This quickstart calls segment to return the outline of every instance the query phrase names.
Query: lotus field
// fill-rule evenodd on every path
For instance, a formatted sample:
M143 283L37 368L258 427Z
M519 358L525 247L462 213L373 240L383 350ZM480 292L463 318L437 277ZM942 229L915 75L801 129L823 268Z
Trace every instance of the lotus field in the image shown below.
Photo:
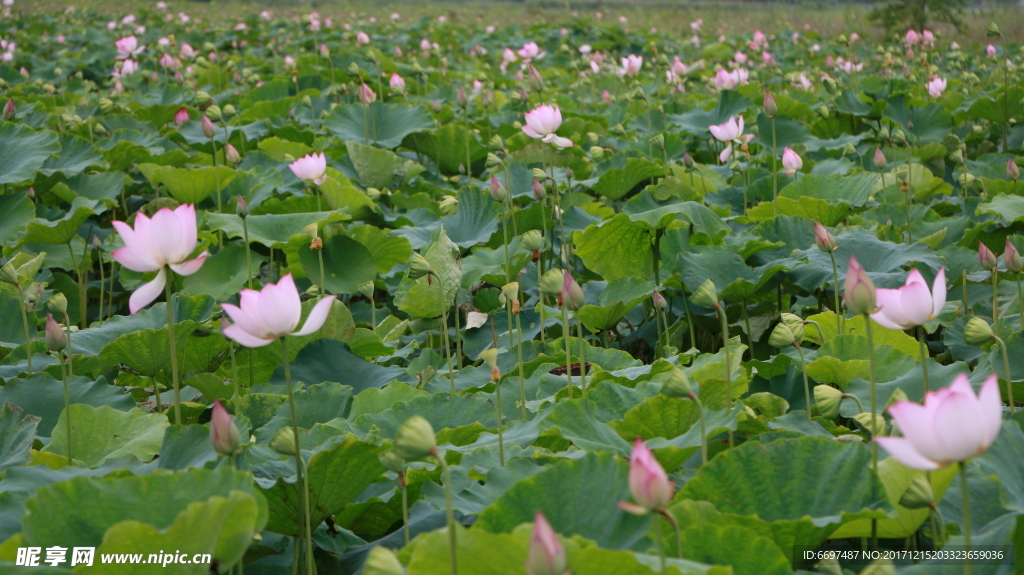
M889 37L870 29L830 37L809 28L720 32L695 19L684 36L631 27L628 19L581 13L565 24L483 26L454 18L352 13L199 17L160 2L112 17L87 10L23 13L6 1L0 44L0 245L0 569L2 573L488 575L705 575L1021 573L1024 569L1024 196L1018 163L1024 150L1024 51L991 25L986 46L919 29Z

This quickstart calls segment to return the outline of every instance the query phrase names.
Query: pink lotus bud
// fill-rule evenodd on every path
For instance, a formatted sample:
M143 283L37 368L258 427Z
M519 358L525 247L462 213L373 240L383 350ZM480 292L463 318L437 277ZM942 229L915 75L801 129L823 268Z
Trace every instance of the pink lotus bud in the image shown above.
M665 311L668 307L668 303L664 296L658 291L654 291L652 295L652 304L654 308L660 311Z
M779 113L778 112L777 104L774 98L770 92L766 92L764 97L763 104L763 109L765 114L768 118L772 118Z
M655 458L651 450L646 446L641 438L636 438L630 461L629 482L630 492L635 503L619 502L619 507L630 514L641 515L662 510L671 502L674 491L673 482L669 481L665 471Z
M1006 174L1008 178L1014 181L1018 180L1020 176L1019 168L1018 167L1012 158L1008 158L1006 166ZM5 112L5 118L6 116L6 110Z
M996 255L983 243L979 243L978 250L978 256L979 262L982 268L988 270L995 270L998 265L998 260Z
M50 351L59 351L63 349L67 346L67 340L66 335L59 323L48 312L47 317L45 331L45 340L47 347Z
M877 148L873 159L875 167L881 170L885 168L887 164L887 160L885 156L880 147Z
M16 115L16 107L13 99L9 99L5 105L3 111L3 118L9 121L15 119Z
M297 178L307 183L313 183L317 185L322 185L326 180L326 156L322 153L317 154L310 154L291 163L289 167Z
M565 270L563 277L563 283L560 295L561 303L570 309L577 310L585 304L585 297L579 285L568 270Z
M361 102L368 105L376 100L377 95L367 84L363 83L361 86L359 93L359 98Z
M818 248L823 252L829 253L835 250L837 246L834 236L822 225L816 221L814 223L814 228L815 242Z
M211 120L205 115L201 115L201 128L204 135L208 138L212 139L215 134L215 128Z
M508 198L508 193L504 186L500 183L496 177L492 176L490 182L490 194L493 200L497 202L505 202Z
M1009 272L1018 273L1024 269L1024 260L1017 249L1011 242L1007 237L1003 254L1004 264Z
M461 108L465 109L468 105L468 101L466 93L463 87L460 85L457 90L456 99L456 104Z
M400 93L404 92L406 88L406 84L404 80L400 75L396 73L392 73L389 82L389 87L394 91Z
M530 539L528 555L526 562L526 570L529 575L563 575L567 569L566 553L556 533L540 511L537 511L535 518L534 530Z
M217 398L214 405L210 425L210 437L215 451L221 456L231 456L240 452L242 445L239 430L229 414Z
M871 279L867 273L861 266L854 256L851 256L847 270L843 298L847 309L857 315L874 313L876 306L876 289Z
M225 160L230 164L235 164L241 161L241 157L237 149L231 144L227 144L225 147Z
M785 147L782 159L782 163L785 170L785 175L793 175L801 169L803 165L803 162L801 157L789 147Z
M546 196L546 190L545 188L538 179L534 178L533 183L533 195L536 200L543 200Z
M400 58L404 55L402 50L400 46L396 45L393 50L393 54L396 58Z

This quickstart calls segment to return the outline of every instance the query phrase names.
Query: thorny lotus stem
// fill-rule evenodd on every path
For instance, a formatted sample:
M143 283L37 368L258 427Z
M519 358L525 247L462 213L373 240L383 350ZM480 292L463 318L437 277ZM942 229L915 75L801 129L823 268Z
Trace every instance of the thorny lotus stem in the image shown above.
M448 369L448 376L450 380L451 388L451 393L456 393L456 387L454 379L454 372L448 330L448 320L447 309L442 281L440 276L432 270L428 273L437 280L442 311L442 323L441 334L446 356Z
M871 435L872 455L872 469L877 475L878 469L878 444L874 440L877 412L877 397L876 372L871 318L868 314L864 314L865 326L865 334L867 339L869 362L870 401L871 413L871 428L868 430ZM871 524L871 537L872 547L877 547L877 519L873 518ZM874 491L874 485L872 485L872 491Z
M1001 348L1007 385L1007 397L1010 409L1010 415L1013 416L1015 412L1015 406L1011 373L1007 347L1005 341L997 336L993 335L993 337L999 344Z
M970 502L966 461L959 463L960 469L961 488L962 496L962 507L964 542L965 549L967 552L964 564L964 575L970 575L972 566L970 558L971 538L971 525Z
M65 409L64 411L67 434L67 466L74 466L72 454L72 423L71 419L68 377L65 367L65 359L62 351L57 351L60 362L63 385L63 389Z
M563 302L562 309L563 336L566 356L566 375L568 379L568 396L570 400L573 399L573 389L571 363L571 332L569 326L569 319L567 306Z
M100 293L98 313L97 315L99 322L104 320L105 287L106 283L103 263L102 258L102 252L98 257L98 265L100 277Z
M726 363L725 368L727 403L730 410L733 406L731 371L731 353L729 344L728 329L728 321L725 313L725 309L717 302L715 307L720 320L722 333L722 337ZM729 434L729 446L733 447L734 444L733 433L730 429Z
M376 321L376 311L375 298L371 296L370 300L371 310L371 332L376 333L377 322Z
M926 361L929 357L926 341L925 342L926 332L922 325L919 332L920 359L922 370L924 391L926 394L929 390L929 382L928 369Z
M458 305L458 290L454 299L455 344L456 369L461 371L462 367L462 339L461 335L462 331L461 326L461 318L460 309Z
M579 354L580 374L580 379L582 391L582 396L585 400L587 396L587 369L585 357L585 349L586 343L584 337L582 321L577 316L577 333Z
M1024 293L1022 290L1021 280L1018 278L1016 282L1017 283L1018 299L1018 312L1021 318L1024 318ZM1021 326L1024 327L1024 325Z
M837 314L837 334L843 336L845 319L840 304L840 295L837 269L834 252L829 252L831 260L833 275L834 307L833 311ZM822 341L824 345L824 338L822 335ZM819 331L822 329L818 326Z
M87 317L87 301L85 280L82 269L79 266L73 249L70 240L67 244L70 255L72 261L72 265L75 269L78 280L80 316L79 323L79 327L83 329L86 327ZM83 267L85 263L85 252L83 252Z
M297 477L299 481L301 491L300 498L302 505L302 512L305 535L306 575L314 575L311 533L311 516L310 512L308 479L301 453L297 413L294 398L293 384L290 371L290 361L286 337L280 338L282 349L282 361L286 382L292 429L294 437L294 453Z
M451 475L449 467L444 457L439 454L435 447L432 454L441 466L443 471L446 503L446 512L447 528L449 539L450 571L451 575L457 575L456 542L456 538L455 525L451 493Z
M812 407L810 390L807 373L806 372L806 366L804 353L800 345L795 345L800 357L805 397L806 408L808 416L809 417L811 413L811 407Z
M174 326L174 313L171 289L171 279L169 276L165 284L166 305L167 313L168 338L172 375L172 382L174 393L174 401L175 423L181 426L182 422L180 404L180 386L177 359L176 350L176 340ZM160 392L156 389L158 396Z
M702 464L707 464L708 460L708 453L707 442L706 425L704 413L704 407L698 396L691 392L689 397L697 405L701 436L701 446Z

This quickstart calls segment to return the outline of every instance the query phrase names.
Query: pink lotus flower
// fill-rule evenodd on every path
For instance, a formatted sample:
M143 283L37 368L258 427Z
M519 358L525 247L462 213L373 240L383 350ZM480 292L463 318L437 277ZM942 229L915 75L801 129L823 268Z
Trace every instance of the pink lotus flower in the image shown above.
M978 251L978 257L980 266L987 270L995 270L998 266L998 258L987 245L979 242Z
M738 64L742 64L746 63L748 59L747 55L740 51L736 51L733 56L733 61Z
M669 481L666 472L654 457L652 452L644 443L642 439L636 438L630 461L629 484L630 491L635 503L623 502L618 503L619 507L628 513L636 515L641 515L662 510L671 502L674 491L673 482Z
M115 69L111 76L115 78L119 78L131 75L137 72L139 68L138 64L133 60L127 59L123 61L120 69L115 68Z
M922 43L930 45L937 41L935 36L930 30L924 29L921 34Z
M507 67L507 64L515 62L518 58L515 52L514 52L509 48L506 47L502 53L502 65Z
M170 54L165 52L160 58L159 63L163 68L177 68L181 65L179 60Z
M367 105L375 101L377 96L376 94L367 84L363 83L361 86L359 93L359 97L360 101Z
M577 310L585 304L585 297L580 286L567 269L563 274L563 284L559 295L560 305L565 305L568 309Z
M732 154L734 144L741 145L746 144L754 138L753 134L743 135L744 125L744 121L743 117L731 116L728 121L720 125L715 125L709 126L709 130L716 139L729 145L719 154L720 162L725 163Z
M671 70L675 77L680 77L686 75L688 70L686 65L680 60L678 56L675 55Z
M750 44L751 50L762 49L768 46L767 38L763 32L759 30L755 30L753 34L753 38Z
M555 134L562 122L562 117L558 106L542 105L525 114L526 125L521 128L529 137L540 139L546 143L553 143L557 146L564 148L573 148L573 142L567 138L560 137Z
M1002 407L997 377L994 373L986 379L979 394L975 393L965 374L960 374L949 387L925 394L923 405L907 401L898 402L887 408L904 437L876 437L878 444L904 465L919 470L934 470L955 462L963 462L985 451L993 442L1001 429Z
M524 43L523 47L516 52L522 58L528 60L536 59L542 57L545 53L541 51L538 45L534 42Z
M931 97L938 98L942 95L947 86L947 81L940 77L934 77L931 81L926 84L927 91Z
M921 40L917 32L912 29L908 30L905 36L905 43L910 46L920 44Z
M186 108L182 107L175 113L174 120L175 123L179 128L183 125L189 121L190 117L189 113Z
M541 512L537 510L534 527L530 540L528 555L526 562L526 570L529 575L563 575L567 569L567 562L565 550L553 529Z
M130 297L129 304L130 313L134 314L155 300L165 288L167 266L180 275L190 276L201 268L207 256L205 251L193 260L185 261L197 245L197 231L195 205L183 204L175 209L163 208L156 212L151 220L142 211L136 214L134 228L121 221L112 221L113 226L126 245L114 251L110 255L124 267L139 273L158 271L157 276L151 281L137 288Z
M739 83L739 76L733 72L730 72L724 69L719 68L714 79L714 83L717 88L721 90L729 90L735 88Z
M833 252L838 247L834 237L823 225L816 221L814 223L814 228L815 242L820 251L828 253Z
M938 316L946 302L947 288L944 268L941 268L935 278L931 290L918 270L911 270L904 285L897 289L880 288L876 290L876 301L879 309L870 316L879 324L889 329L904 330L924 324Z
M390 78L389 82L389 86L393 91L400 92L405 92L406 84L403 78L397 73L393 73Z
M179 57L183 59L191 59L195 57L196 53L194 49L187 43L182 43L179 52Z
M313 183L317 185L322 185L326 180L326 156L322 153L317 154L310 154L289 164L289 167L297 178L307 183Z
M803 165L803 162L801 157L789 147L785 147L782 159L782 164L785 169L784 174L787 175L793 175L801 169Z
M144 50L145 46L139 46L136 36L132 35L120 39L115 42L115 45L119 54L118 59L123 59L138 55L140 53Z
M241 451L242 443L239 430L230 415L217 398L213 407L210 425L210 439L215 451L220 455L225 456L235 455Z
M369 35L362 31L358 31L356 38L356 46L359 47L364 46L370 43L370 39Z
M320 329L326 320L336 295L325 296L313 307L301 329L296 331L302 314L300 297L291 275L287 273L276 285L271 283L266 284L261 291L243 289L240 293L240 307L225 303L220 305L234 323L223 328L224 335L243 346L252 348L266 346L281 338L289 335L302 336L311 334Z
M622 66L619 72L619 76L633 77L638 75L643 65L643 57L631 54L626 57L621 59Z
M988 57L992 58L996 56L997 52L996 48L991 44L989 44L986 48L986 53Z
M855 257L851 255L846 275L843 298L845 305L849 311L857 315L874 313L876 308L876 301L877 297L875 285L867 273L858 262Z

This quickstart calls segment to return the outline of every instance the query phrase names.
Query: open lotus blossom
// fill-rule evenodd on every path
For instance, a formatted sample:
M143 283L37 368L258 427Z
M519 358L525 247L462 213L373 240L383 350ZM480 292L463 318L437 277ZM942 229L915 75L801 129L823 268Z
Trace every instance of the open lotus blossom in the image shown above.
M126 245L115 250L110 255L120 264L133 271L142 273L158 271L157 276L134 291L129 300L129 310L132 315L154 301L164 289L168 267L180 275L190 276L201 268L207 256L205 251L194 259L187 261L197 243L196 213L194 204L183 204L175 209L161 208L151 219L141 212L136 213L134 228L121 221L112 221L113 226Z
M118 59L125 59L140 54L145 48L145 46L139 46L136 36L132 35L120 39L115 42L115 46L119 54Z
M766 37L764 33L759 30L755 30L753 34L753 38L749 45L752 50L762 49L768 47L768 42Z
M542 57L545 53L541 51L537 43L533 42L524 43L523 47L515 52L522 58L528 60L536 59Z
M326 320L336 295L324 296L311 310L302 328L296 331L302 314L301 299L290 273L281 278L277 284L268 283L260 291L244 289L240 292L240 306L224 303L220 304L233 323L223 328L223 335L244 346L252 348L266 346L280 338L290 335L301 336L313 333L320 329Z
M541 512L537 511L535 518L534 529L531 536L526 564L527 575L563 575L567 569L567 560L565 551L556 533Z
M793 175L803 167L803 162L801 157L789 147L785 147L782 159L782 164L785 169L784 174L787 175Z
M947 86L947 81L943 78L939 77L935 77L926 84L927 91L931 97L938 98L942 95Z
M618 503L619 507L628 513L636 515L641 515L662 510L671 502L674 492L673 482L669 481L666 473L663 468L654 457L653 453L641 438L637 438L630 459L630 468L628 481L631 495L635 503L623 502Z
M731 116L728 121L720 125L715 125L709 126L709 130L716 139L729 145L719 154L719 160L723 163L727 161L732 153L734 144L743 145L752 140L754 136L752 134L744 135L744 120L742 116Z
M557 146L565 148L573 148L573 143L570 139L557 136L555 133L562 123L562 117L558 106L542 105L525 114L526 125L522 127L523 132L532 138L537 138L546 143L553 143Z
M993 443L1001 428L1002 407L997 377L994 373L986 379L979 393L976 395L966 375L961 373L949 387L926 393L923 405L908 401L895 402L888 410L904 437L876 437L877 443L904 465L919 470L934 470L955 462L963 462L983 452Z
M915 269L910 272L904 285L896 289L876 288L876 298L877 312L871 314L871 318L881 325L890 329L906 330L932 320L940 314L946 302L947 288L944 267L937 273L930 289L919 271Z
M309 154L289 164L289 167L297 178L307 183L313 183L317 185L323 184L326 180L326 156L322 153L317 154Z
M996 56L997 55L997 51L993 44L989 44L986 48L986 53L988 57L992 58Z
M643 57L631 54L621 59L621 64L622 66L619 71L619 76L633 77L639 74L643 65Z
M370 43L370 39L369 35L362 31L358 31L356 38L356 46L360 47L366 45Z

